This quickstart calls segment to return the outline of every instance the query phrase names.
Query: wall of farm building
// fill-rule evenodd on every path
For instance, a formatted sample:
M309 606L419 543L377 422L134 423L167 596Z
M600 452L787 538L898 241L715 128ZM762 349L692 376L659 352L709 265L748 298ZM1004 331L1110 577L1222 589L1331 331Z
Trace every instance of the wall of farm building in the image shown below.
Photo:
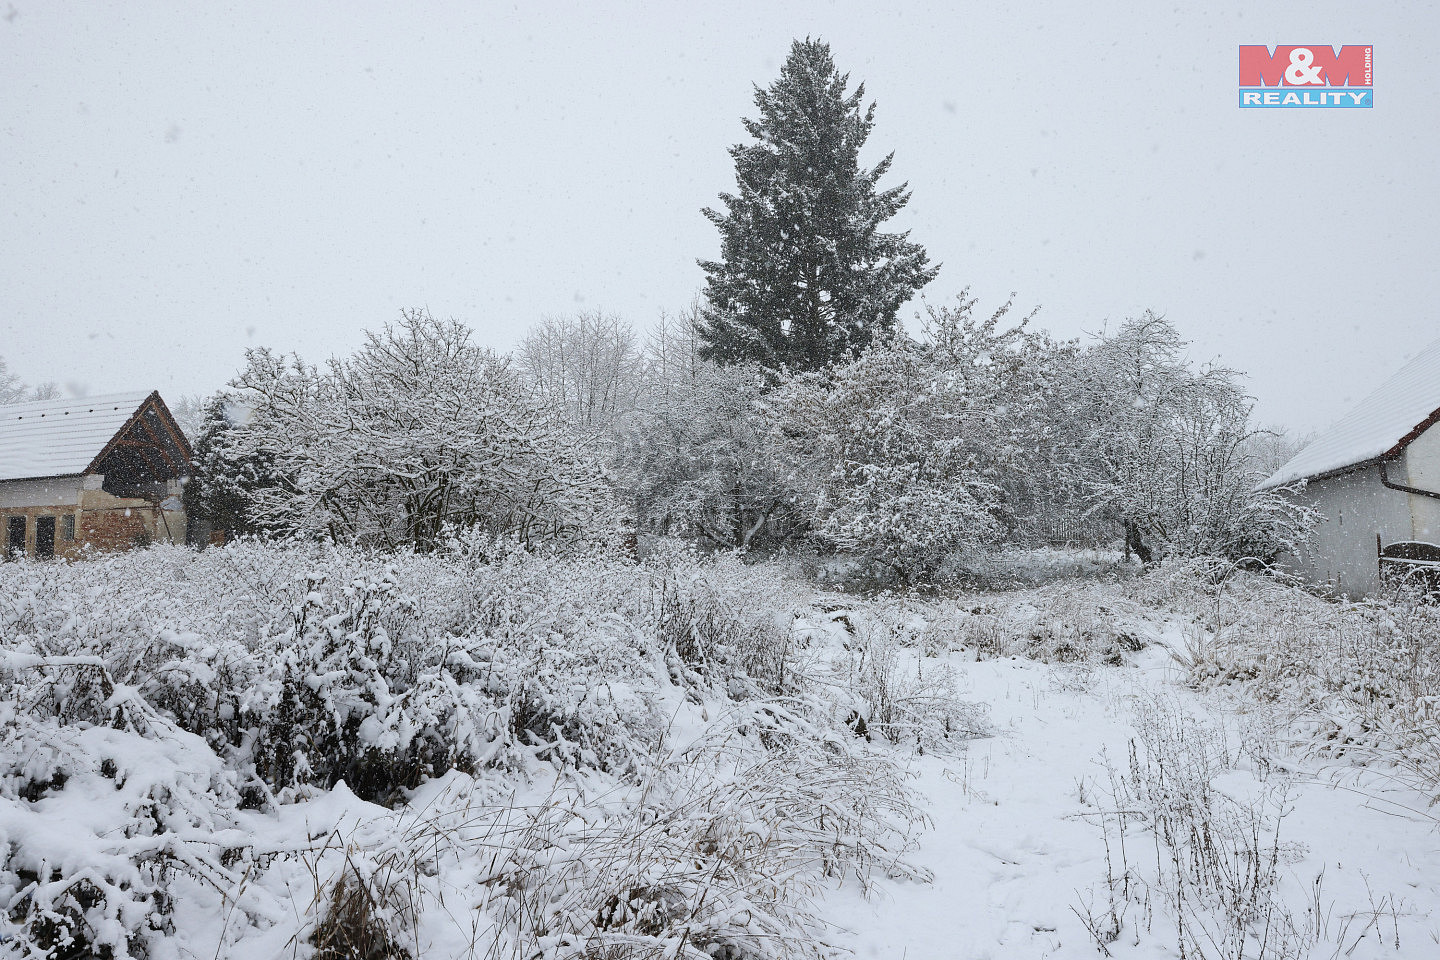
M1440 492L1440 424L1432 426L1409 445L1405 453L1406 481L1400 481L1418 489ZM1430 543L1440 544L1440 499L1418 495L1410 495L1413 539ZM1390 475L1393 482L1396 478L1396 471Z
M78 558L88 550L108 552L128 549L150 542L186 543L186 515L179 505L179 483L168 484L167 495L158 503L140 498L124 498L113 496L102 489L103 477L98 474L82 477L0 483L0 542L7 537L10 517L25 517L25 553L34 557L36 550L37 520L42 517L55 517L54 556L64 558ZM71 526L64 520L68 516L73 518L73 539L65 536Z
M11 508L48 507L78 507L83 478L78 476L45 479L8 481L0 482L0 510Z
M1380 585L1377 540L1384 545L1414 539L1410 495L1384 487L1376 465L1356 471L1311 482L1299 497L1322 515L1310 542L1296 556L1288 557L1282 565L1311 583L1324 586L1337 595L1360 597L1376 592ZM1391 480L1406 474L1398 464L1390 469Z

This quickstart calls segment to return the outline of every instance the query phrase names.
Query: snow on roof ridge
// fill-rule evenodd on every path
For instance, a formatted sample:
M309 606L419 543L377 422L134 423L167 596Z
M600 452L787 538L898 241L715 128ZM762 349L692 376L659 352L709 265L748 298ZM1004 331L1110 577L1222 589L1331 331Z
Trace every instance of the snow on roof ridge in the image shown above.
M1334 473L1367 464L1398 452L1413 438L1412 434L1440 410L1440 339L1419 352L1400 369L1260 485L1259 490Z
M156 391L101 394L91 397L36 401L0 406L0 481L77 475L85 472L93 460Z

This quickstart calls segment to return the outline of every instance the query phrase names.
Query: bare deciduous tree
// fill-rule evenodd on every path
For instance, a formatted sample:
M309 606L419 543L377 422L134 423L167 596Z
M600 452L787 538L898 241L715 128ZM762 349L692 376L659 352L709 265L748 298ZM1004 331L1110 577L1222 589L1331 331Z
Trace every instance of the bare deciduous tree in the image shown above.
M0 356L0 405L19 403L28 401L57 399L60 395L59 387L53 382L42 383L32 389L23 383L18 375L11 372L4 358Z
M566 422L588 434L609 434L618 418L634 407L641 367L641 346L633 327L618 317L596 310L568 316L548 317L530 329L519 350L519 368L536 386L542 396Z
M1098 340L1081 358L1077 369L1083 401L1074 447L1075 469L1095 509L1111 513L1123 528L1127 547L1147 563L1162 552L1186 555L1206 554L1267 560L1307 528L1308 520L1275 491L1256 492L1253 487L1267 475L1250 417L1253 404L1238 385L1238 372L1216 365L1194 366L1186 356L1187 344L1166 318L1148 312Z

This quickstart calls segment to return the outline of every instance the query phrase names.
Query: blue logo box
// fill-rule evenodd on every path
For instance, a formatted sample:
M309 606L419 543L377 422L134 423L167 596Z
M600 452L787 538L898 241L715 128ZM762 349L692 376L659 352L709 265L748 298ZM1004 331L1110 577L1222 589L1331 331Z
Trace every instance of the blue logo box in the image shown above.
M1244 108L1296 108L1301 109L1332 108L1373 108L1373 89L1366 87L1320 87L1309 89L1290 87L1241 87L1239 91L1239 107Z

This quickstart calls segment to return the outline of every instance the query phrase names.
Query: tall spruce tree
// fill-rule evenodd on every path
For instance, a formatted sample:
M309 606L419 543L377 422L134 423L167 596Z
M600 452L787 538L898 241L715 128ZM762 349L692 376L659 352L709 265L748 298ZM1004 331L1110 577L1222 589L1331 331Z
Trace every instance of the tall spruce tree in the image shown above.
M703 210L721 233L721 259L698 262L707 274L706 301L699 327L703 356L724 363L752 362L799 370L820 368L866 346L878 332L892 329L898 309L937 274L922 246L908 241L908 233L883 233L879 228L909 202L907 184L880 190L876 185L891 167L893 152L867 171L860 166L859 153L873 126L874 104L862 110L863 83L847 96L848 74L838 74L827 43L808 39L794 42L778 80L768 89L755 88L759 120L742 120L753 142L734 145L729 151L736 166L737 193L719 195L726 211Z

